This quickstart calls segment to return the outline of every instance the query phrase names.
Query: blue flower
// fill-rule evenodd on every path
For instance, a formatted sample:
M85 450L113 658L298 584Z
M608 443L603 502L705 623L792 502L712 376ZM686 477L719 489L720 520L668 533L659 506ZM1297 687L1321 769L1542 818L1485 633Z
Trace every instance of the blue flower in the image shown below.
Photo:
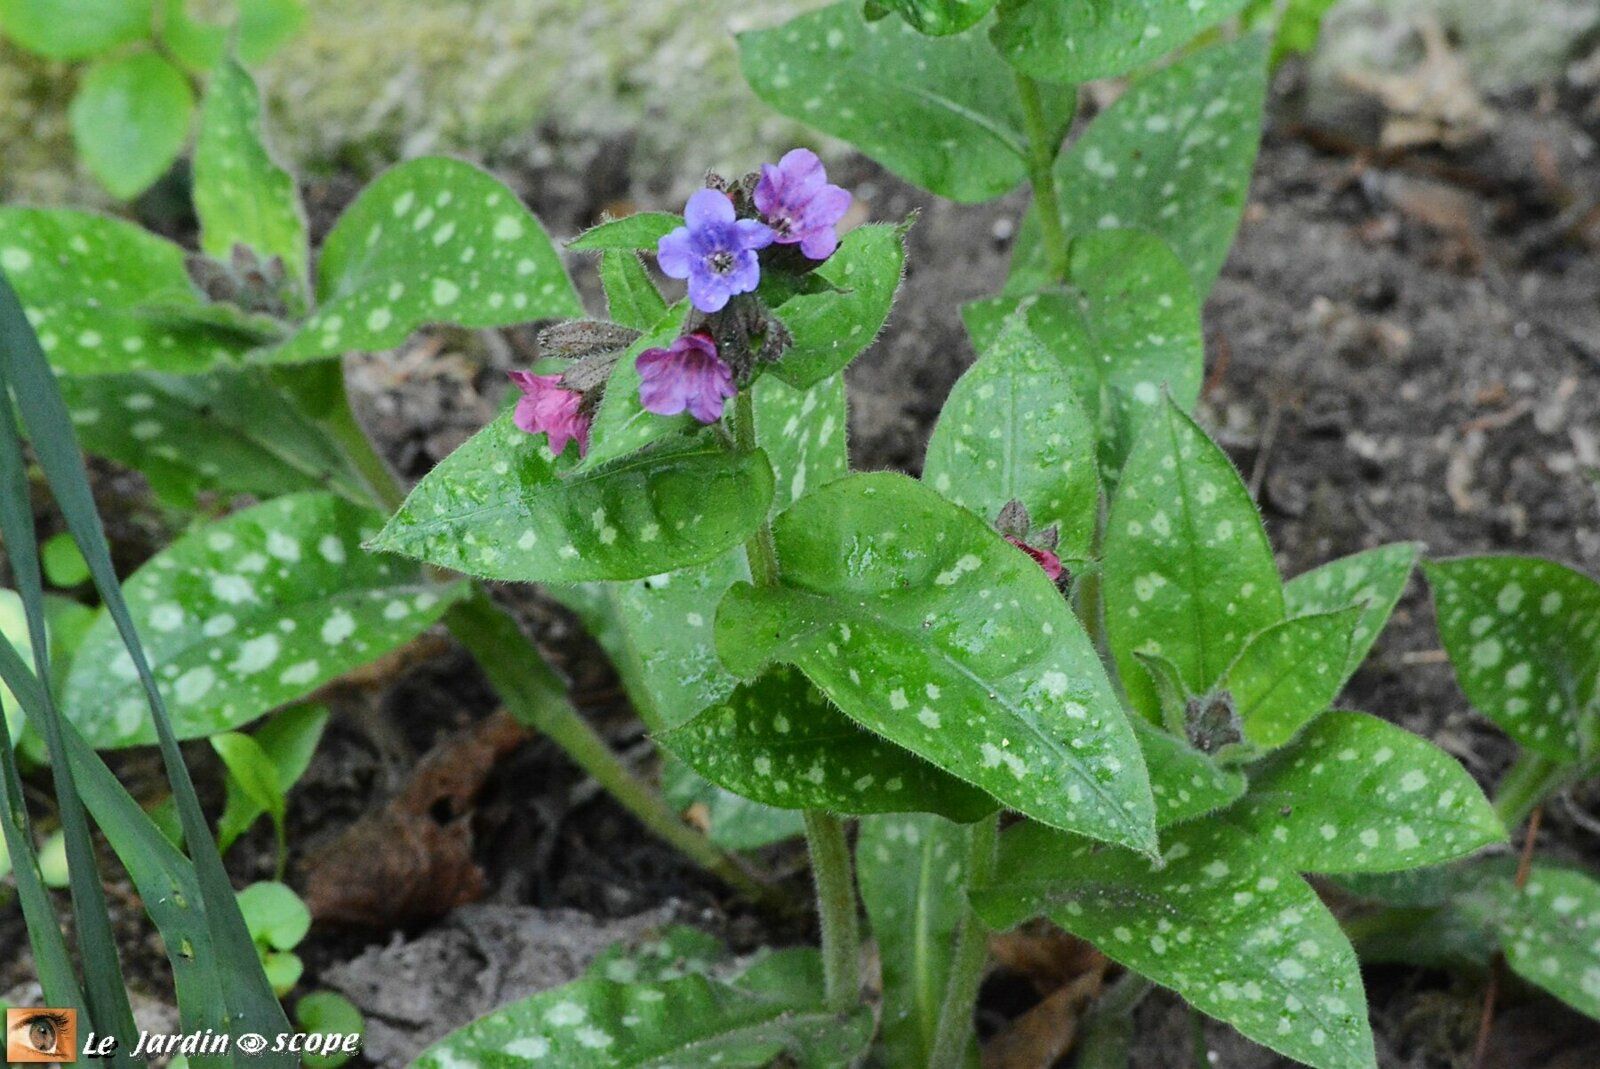
M666 276L688 280L688 294L694 307L709 314L721 310L732 296L755 290L761 275L756 251L774 242L774 231L760 221L736 219L734 207L727 195L715 189L702 189L689 198L684 211L685 224L659 239L657 253L660 266Z

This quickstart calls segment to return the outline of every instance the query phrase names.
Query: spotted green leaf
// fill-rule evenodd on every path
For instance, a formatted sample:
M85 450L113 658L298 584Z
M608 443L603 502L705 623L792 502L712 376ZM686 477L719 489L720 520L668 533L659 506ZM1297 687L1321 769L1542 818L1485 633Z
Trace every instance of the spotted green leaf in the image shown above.
M201 491L248 494L264 499L306 489L327 488L353 501L365 502L369 493L322 429L302 415L258 368L220 369L206 375L184 376L144 373L66 377L59 382L83 449L141 471L159 495L179 508L193 508Z
M306 221L294 180L270 155L263 138L260 99L253 79L236 61L229 59L218 67L206 92L194 157L194 204L200 223L200 247L209 256L226 262L236 244L255 250L262 258L279 257L295 289L295 303L303 303L309 270Z
M1025 178L1027 145L1022 105L1013 81L1001 73L1001 59L981 30L944 38L928 38L901 19L863 20L859 0L844 0L771 29L740 34L739 45L744 75L757 94L780 112L847 141L901 177L936 194L965 202L983 201L1009 192ZM1042 94L1045 127L1063 135L1073 116L1075 92L1048 86Z
M231 359L248 346L228 332L185 317L185 312L200 316L205 308L185 272L183 249L124 221L80 211L0 207L0 264L17 293L54 368L67 375L82 375L147 370L194 374Z
M1284 587L1286 610L1290 617L1326 612L1352 605L1361 607L1363 611L1350 637L1350 647L1341 682L1347 681L1365 659L1403 593L1417 560L1420 548L1416 543L1397 543L1372 549L1336 560L1290 580Z
M875 224L858 227L844 237L837 252L813 274L834 289L791 297L776 312L795 340L771 372L798 389L806 389L842 370L873 341L887 320L905 267L905 226Z
M25 49L53 59L81 59L148 36L151 28L151 0L0 0L0 24L9 38Z
M377 516L324 492L289 495L245 510L184 535L140 568L124 585L131 615L144 640L179 738L193 738L229 730L297 698L408 641L434 622L466 586L429 583L413 565L367 553L361 546L381 522ZM67 679L62 705L96 748L145 744L154 738L140 687L111 619L104 616L91 629Z
M1159 654L1178 668L1188 693L1200 693L1220 677L1253 634L1284 619L1280 580L1266 535L1246 487L1225 454L1171 399L1150 410L1127 462L1108 518L1104 542L1106 633L1126 691L1135 708L1154 722L1161 712L1154 687L1135 655L1140 652Z
M1169 67L1144 76L1099 116L1057 161L1056 175L1064 228L1069 236L1099 229L1133 228L1149 231L1166 242L1189 269L1199 296L1205 297L1221 267L1243 211L1260 134L1266 86L1266 43L1258 37L1248 36L1196 52ZM1018 235L1007 292L1030 293L1051 281L1039 239L1038 221L1030 213Z
M981 520L913 480L889 472L847 476L801 498L773 525L783 582L777 587L735 586L721 605L716 624L717 652L734 673L753 679L773 660L794 664L854 721L1038 820L1144 850L1154 845L1153 807L1139 749L1086 634L1049 578Z
M1179 993L1196 1008L1231 1025L1248 1038L1317 1069L1374 1069L1376 1062L1357 959L1336 920L1301 877L1233 830L1204 821L1180 826L1164 837L1165 857L1157 862L1121 849L1109 849L1029 823L1013 826L1003 837L993 886L973 893L974 906L991 926L1006 928L1041 913L1127 967Z
M692 975L669 981L630 985L603 979L586 979L537 994L455 1031L424 1051L413 1064L416 1069L453 1069L465 1065L493 1065L511 1069L560 1065L564 1069L628 1069L632 1067L704 1064L735 1069L762 1069L786 1052L806 1066L846 1065L866 1045L872 1031L871 1013L863 1007L846 1015L828 1012L815 1000L757 993Z
M593 417L588 451L573 467L580 471L596 468L668 438L695 432L702 426L688 413L665 417L645 410L639 395L641 380L636 365L639 355L647 349L667 347L682 331L689 308L687 302L680 301L643 330L643 334L619 356L606 383L606 388Z
M667 313L667 306L636 253L629 250L606 250L601 255L600 276L606 297L609 317L615 322L641 330L648 330Z
M1502 884L1500 896L1504 908L1498 926L1499 941L1509 966L1519 975L1592 1018L1600 1019L1600 884L1584 873L1547 866L1535 866L1520 894L1511 884Z
M1440 633L1460 685L1473 705L1522 745L1558 761L1573 761L1595 733L1595 697L1600 674L1600 586L1592 577L1554 562L1531 557L1483 556L1424 563L1424 570L1433 594Z
M660 238L683 224L683 218L674 212L640 212L618 219L605 221L585 231L567 244L567 248L576 251L629 250L647 250L653 253Z
M1126 456L1141 420L1160 399L1163 386L1186 411L1197 401L1203 377L1204 351L1199 301L1185 267L1159 238L1133 230L1111 230L1081 234L1071 245L1072 284L1023 295L1004 295L971 303L962 310L967 325L980 351L993 341L1005 319L1021 310L1030 328L1061 362L1086 410L1096 419L1101 439L1101 460L1108 474L1115 475Z
M728 949L720 939L700 930L683 924L672 924L660 929L652 929L633 939L612 944L595 957L584 971L583 978L598 978L629 984L644 982L655 983L677 979L686 975L712 976L715 971L725 971L730 957Z
M744 540L765 517L773 492L773 474L764 453L735 453L708 436L665 443L606 465L568 475L557 475L544 437L525 434L505 413L446 458L420 482L374 542L376 548L417 558L430 564L488 578L532 582L569 582L634 579L708 562Z
M1214 812L1236 801L1244 794L1247 784L1242 773L1219 766L1211 757L1194 749L1184 741L1137 717L1133 723L1145 760L1157 809L1157 827L1164 828Z
M663 754L662 789L667 799L682 812L694 809L695 820L712 842L729 850L752 850L801 836L804 831L804 813L771 807L730 792L707 781L689 766L669 754Z
M582 314L578 298L554 248L540 224L509 189L487 173L464 162L443 158L420 158L396 165L369 185L339 219L320 250L316 282L317 309L295 337L263 358L278 362L298 362L336 356L349 350L380 350L398 345L420 326L436 322L483 328Z
M1505 830L1474 780L1456 760L1426 740L1370 715L1351 712L1331 712L1317 720L1297 739L1252 770L1249 795L1226 815L1290 866L1301 872L1385 872L1417 868L1452 860L1505 838Z
M969 879L971 850L969 829L928 813L868 817L861 821L856 850L857 879L882 967L883 1004L878 1045L884 1066L923 1066L929 1063L959 929L965 912L965 889Z
M1253 636L1218 684L1232 695L1246 741L1263 748L1274 748L1288 741L1303 727L1327 709L1343 685L1342 667L1347 663L1350 635L1360 619L1361 608L1351 608L1293 618L1273 625Z
M185 74L165 58L150 50L104 56L89 67L74 97L69 113L73 136L80 158L107 190L120 199L130 199L147 189L168 170L186 144L195 97Z
M773 503L773 513L781 512L807 492L845 475L848 471L846 390L843 375L835 375L804 389L796 389L775 378L764 377L755 385L754 402L757 440L772 462L777 482Z
M1076 84L1125 74L1186 44L1194 35L1238 12L1246 0L1186 0L1182 2L1139 0L1001 0L991 35L998 50L1012 66L1033 77L1049 81Z
M993 812L998 806L982 792L946 774L883 738L865 731L837 709L795 669L780 665L659 739L661 743L707 779L732 792L775 807L802 810L817 809L846 814L932 812L968 822Z
M982 20L994 6L996 0L867 0L865 10L867 19L875 19L895 12L920 33L930 36L944 36L962 32Z
M992 523L1009 500L1021 500L1036 528L1058 527L1062 556L1088 557L1099 516L1099 482L1095 456L1096 430L1075 397L1073 385L1062 364L1018 318L1008 322L981 356L953 387L928 444L923 479L950 500Z

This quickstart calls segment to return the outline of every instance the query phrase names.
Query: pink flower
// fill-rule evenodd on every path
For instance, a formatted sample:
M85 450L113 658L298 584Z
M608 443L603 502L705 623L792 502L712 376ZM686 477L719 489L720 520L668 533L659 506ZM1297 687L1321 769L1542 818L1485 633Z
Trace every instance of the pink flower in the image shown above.
M645 410L662 415L673 415L686 411L702 423L713 423L722 417L725 400L737 394L731 369L720 357L713 339L707 333L695 332L677 338L668 349L653 348L642 351L635 364L641 378L640 399Z
M1049 549L1037 548L1014 536L1006 535L1006 540L1034 559L1053 582L1059 579L1063 573L1063 567L1059 556Z
M552 452L559 456L571 440L577 439L580 457L587 453L591 417L580 411L582 395L563 386L559 375L539 375L521 371L508 372L511 380L523 394L516 405L512 420L518 428L530 434L547 433Z
M778 244L799 244L803 254L811 260L824 260L834 252L838 244L836 226L846 213L852 201L851 194L839 186L827 183L824 167L811 150L797 148L785 154L776 165L764 164L753 197L756 206L772 229Z

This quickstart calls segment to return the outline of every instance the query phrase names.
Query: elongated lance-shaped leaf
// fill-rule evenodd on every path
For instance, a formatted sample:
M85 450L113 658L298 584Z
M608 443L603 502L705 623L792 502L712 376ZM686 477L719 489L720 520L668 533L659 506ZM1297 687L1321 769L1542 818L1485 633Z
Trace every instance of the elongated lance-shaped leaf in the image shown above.
M351 350L380 350L398 345L424 323L449 323L480 329L583 313L558 254L536 218L496 178L464 162L442 158L420 158L396 165L370 184L340 218L322 246L317 265L316 292L318 307L294 338L260 357L271 362L300 362L336 356Z
M597 468L563 476L557 474L544 439L520 431L506 413L454 452L421 481L373 543L374 547L487 578L542 582L634 579L708 562L744 540L766 516L773 491L773 474L764 453L731 451L710 435L667 442Z
M235 59L227 58L215 70L205 94L194 158L194 203L200 223L200 247L208 255L223 261L229 258L235 245L247 246L264 259L279 256L295 289L291 311L304 312L309 276L307 225L294 180L271 156L263 138L260 97L253 79Z
M53 1006L74 1008L83 1014L84 1027L89 1027L90 1018L52 902L40 872L31 823L28 817L15 753L14 734L0 741L0 844L5 847L29 939L34 968L46 1000ZM5 654L12 651L7 639L0 635L0 664L10 663ZM26 668L17 657L17 668Z
M252 495L264 499L309 489L326 488L353 502L366 503L371 494L325 432L291 403L260 368L238 368L185 376L143 373L70 377L59 382L84 449L142 472L162 499L182 508L193 508L196 495L205 490Z
M757 95L780 112L847 141L901 177L929 191L962 202L977 202L1005 194L1024 180L1028 150L1023 105L1012 79L1002 74L1001 61L981 27L949 38L927 38L899 19L864 21L858 0L844 0L769 29L739 35L742 69ZM1041 92L1044 124L1059 140L1072 119L1076 96L1073 88L1048 86Z
M230 1034L253 1032L266 1035L288 1032L287 1020L262 971L258 957L234 901L231 884L217 852L165 708L121 593L68 414L43 352L26 321L14 293L0 275L0 358L29 430L35 456L92 575L97 590L131 654L151 707L162 758L186 840L193 857L206 925L218 964L218 982L210 991L226 1008L225 1022ZM269 1056L269 1064L284 1064L294 1058Z
M236 359L256 341L203 320L206 307L187 276L183 249L128 222L82 211L0 207L0 261L37 332L39 342L55 367L68 374L99 374L146 370L193 374Z
M820 810L844 814L930 812L969 822L993 813L999 806L991 797L856 724L837 709L796 669L780 665L753 682L742 685L721 702L659 738L660 743L718 786L763 803L785 809Z
M1522 745L1558 761L1574 761L1597 736L1595 698L1600 680L1600 584L1588 575L1551 561L1528 557L1484 555L1427 563L1423 567L1433 594L1441 636L1460 685L1472 704Z
M600 276L606 296L609 316L615 322L641 330L648 330L667 313L667 306L637 254L630 250L606 250L601 255Z
M699 1063L742 1069L762 1069L787 1052L805 1066L825 1067L849 1064L871 1037L871 1014L864 1006L846 1015L828 1012L816 1001L771 997L692 975L665 982L629 985L602 979L581 980L519 1001L448 1035L422 1053L413 1069L453 1069L462 1065L530 1066L558 1065L570 1069L629 1069Z
M1500 884L1501 911L1497 926L1499 941L1508 963L1518 974L1591 1018L1600 1019L1600 884L1585 873L1536 864L1520 892L1510 880Z
M952 501L992 523L1010 500L1021 501L1036 529L1057 527L1061 556L1088 557L1100 512L1095 428L1077 400L1068 373L1018 318L1009 321L994 341L951 390L929 442L922 479Z
M973 894L973 905L991 926L1004 929L1041 913L1127 967L1177 991L1196 1008L1230 1024L1247 1037L1317 1069L1374 1069L1376 1063L1358 960L1335 919L1304 879L1234 830L1209 820L1179 826L1164 837L1164 856L1156 862L1125 850L1109 849L1029 823L1017 824L1003 835L994 884Z
M1104 0L1091 4L1062 0L1001 0L991 38L1009 64L1032 77L1054 82L1077 84L1125 74L1184 45L1202 30L1222 21L1243 7L1245 0L1189 0L1183 3L1150 3L1145 0Z
M871 224L855 228L844 237L835 253L814 272L813 278L830 289L796 295L783 302L775 311L793 336L793 342L771 372L795 388L806 389L842 370L874 341L889 315L905 266L905 235L911 223L895 225Z
M84 993L92 1020L126 1045L136 1036L88 818L66 760L61 724L48 686L39 684L8 642L0 638L0 679L32 716L55 769L54 793L63 831L79 953L85 972ZM49 373L21 307L4 276L0 274L0 538L15 577L28 628L31 657L40 681L50 679L50 659L43 599L43 578L32 519L21 435L11 410L13 391L20 406L28 403L26 379L16 374L30 345L47 377ZM19 795L6 800L17 807L12 815L19 829L24 827ZM122 1050L114 1059L118 1065L134 1065L131 1048ZM30 848L16 854L20 863L35 863ZM14 760L9 738L5 746L8 764Z
M1350 636L1363 611L1355 606L1333 612L1303 616L1277 623L1253 636L1217 685L1231 693L1246 741L1269 749L1281 745L1329 707L1342 685L1341 670L1347 659Z
M1325 714L1295 741L1251 770L1251 787L1243 802L1227 811L1227 819L1254 834L1256 842L1301 872L1385 872L1416 868L1456 859L1506 837L1505 830L1474 780L1455 759L1426 740L1370 715L1343 711Z
M295 699L415 638L467 592L467 583L441 584L428 580L413 563L367 552L361 544L379 528L381 516L321 491L277 498L187 533L147 562L124 585L125 596L135 622L150 638L147 650L159 663L160 688L170 704L178 738L202 737L233 729ZM132 662L120 646L113 622L104 616L90 629L65 688L65 709L98 748L146 744L153 738Z
M1155 722L1160 706L1148 676L1135 653L1158 653L1177 667L1190 693L1200 693L1221 675L1255 633L1284 619L1281 584L1266 535L1249 493L1229 459L1171 399L1150 411L1127 463L1109 515L1104 541L1106 632L1126 691L1135 708Z
M885 1066L927 1066L946 990L957 937L965 912L971 850L969 829L931 814L871 816L861 821L855 856L858 883L883 970L883 1000L879 1044Z
M1139 748L1089 640L1059 591L1038 566L978 519L915 481L889 472L847 476L807 495L779 517L773 528L784 579L779 587L734 586L717 613L717 650L730 669L749 679L773 660L795 664L853 720L1036 819L1143 850L1154 843L1154 810Z
M1163 387L1184 410L1191 410L1199 395L1203 374L1204 352L1199 299L1186 269L1160 238L1131 229L1088 232L1073 240L1070 252L1071 284L1026 294L1006 295L974 302L962 308L966 325L980 351L990 346L1007 318L1020 311L1039 340L1060 361L1086 411L1095 418L1101 441L1101 464L1113 479L1130 450L1135 433L1150 409L1160 403Z
M1356 671L1381 633L1405 589L1421 549L1417 543L1396 543L1365 551L1333 561L1294 578L1284 585L1286 613L1291 617L1327 612L1353 605L1362 607L1362 613L1350 637L1350 647L1340 685Z
M1099 229L1133 228L1148 231L1168 243L1188 267L1200 297L1207 295L1227 253L1244 208L1261 129L1267 76L1265 40L1253 35L1194 52L1171 66L1140 78L1059 157L1055 168L1063 225L1069 236ZM1030 211L1018 235L1006 289L1011 295L1031 292L1052 281L1040 240L1038 222Z
M1192 748L1184 741L1139 718L1135 718L1133 724L1142 749L1156 803L1158 827L1164 828L1214 812L1236 801L1245 793L1247 783L1243 773L1221 767L1211 757Z

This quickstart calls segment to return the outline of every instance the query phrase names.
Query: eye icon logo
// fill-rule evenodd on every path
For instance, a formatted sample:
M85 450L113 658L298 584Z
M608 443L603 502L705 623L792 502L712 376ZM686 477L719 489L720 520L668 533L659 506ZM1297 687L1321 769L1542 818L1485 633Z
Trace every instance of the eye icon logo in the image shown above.
M72 1009L51 1009L7 1008L5 1021L6 1061L15 1064L68 1063L76 1061L77 1026L76 1011Z

